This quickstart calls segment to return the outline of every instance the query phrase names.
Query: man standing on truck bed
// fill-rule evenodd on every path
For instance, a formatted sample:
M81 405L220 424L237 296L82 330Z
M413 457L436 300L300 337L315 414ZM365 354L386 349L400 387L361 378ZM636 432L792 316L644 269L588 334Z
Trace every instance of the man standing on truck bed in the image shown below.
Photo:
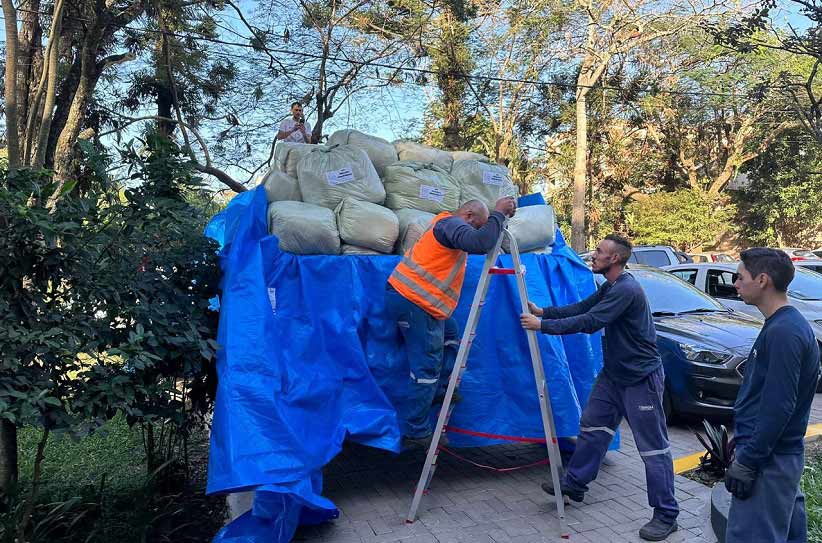
M436 216L428 229L405 255L389 277L386 287L386 307L390 318L396 322L402 336L410 367L410 394L412 406L408 418L403 447L417 444L425 449L430 445L433 429L429 419L429 412L437 390L443 368L443 354L446 341L457 344L458 326L451 316L458 304L466 267L467 254L483 254L493 249L502 231L506 218L515 215L516 201L508 196L497 201L493 212L489 213L487 206L479 200L468 201L453 213L444 212Z

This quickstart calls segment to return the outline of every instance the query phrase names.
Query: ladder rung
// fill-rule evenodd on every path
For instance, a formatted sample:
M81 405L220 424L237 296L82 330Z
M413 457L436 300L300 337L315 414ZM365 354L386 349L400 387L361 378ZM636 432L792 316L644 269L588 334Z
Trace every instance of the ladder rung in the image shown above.
M512 268L507 268L491 267L488 271L489 275L514 275L516 271Z

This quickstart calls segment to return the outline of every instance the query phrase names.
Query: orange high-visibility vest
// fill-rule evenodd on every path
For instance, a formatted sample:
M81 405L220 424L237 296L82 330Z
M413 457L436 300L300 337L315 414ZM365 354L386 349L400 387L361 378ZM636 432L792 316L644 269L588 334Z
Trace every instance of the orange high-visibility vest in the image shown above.
M452 215L445 212L436 216L427 230L421 237L406 253L389 278L388 282L399 293L437 319L441 320L449 318L457 306L465 274L467 253L458 249L449 249L438 242L433 234L433 227L441 220Z

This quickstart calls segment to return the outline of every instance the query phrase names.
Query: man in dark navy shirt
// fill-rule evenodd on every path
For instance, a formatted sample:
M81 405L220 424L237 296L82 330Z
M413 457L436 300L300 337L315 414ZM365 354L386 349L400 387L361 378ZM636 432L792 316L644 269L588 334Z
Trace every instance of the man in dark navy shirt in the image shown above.
M726 535L726 543L773 542L799 543L807 541L807 523L803 496L799 484L804 465L804 437L820 371L818 346L811 327L798 310L788 304L787 289L795 274L793 263L783 251L765 248L755 248L742 252L735 286L745 304L757 306L766 319L749 356L743 382L735 404L735 460L726 472L725 484L732 497Z
M633 276L624 269L633 249L629 241L617 235L609 235L597 247L592 258L592 272L604 275L607 280L593 295L576 304L541 309L529 302L530 315L521 315L522 327L551 334L593 333L604 328L604 366L594 385L582 414L577 445L561 482L561 493L578 502L582 502L588 483L596 478L601 463L623 417L627 419L633 433L639 453L645 465L648 501L654 509L653 518L639 530L640 538L651 541L662 541L678 528L676 521L679 511L674 495L674 473L662 400L664 388L664 374L656 343L656 333L650 309L644 292ZM542 485L543 490L554 496L555 491L550 481Z

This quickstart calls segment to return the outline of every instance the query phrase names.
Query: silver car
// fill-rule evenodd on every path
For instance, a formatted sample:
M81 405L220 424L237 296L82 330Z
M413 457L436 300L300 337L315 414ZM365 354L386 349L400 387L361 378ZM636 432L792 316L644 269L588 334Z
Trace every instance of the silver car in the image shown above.
M737 275L738 263L704 263L684 264L664 267L663 269L692 284L702 291L713 297L729 309L761 318L761 314L755 306L745 304L739 296L734 285ZM800 311L811 324L818 340L822 343L822 275L796 265L796 273L788 291L789 302Z

